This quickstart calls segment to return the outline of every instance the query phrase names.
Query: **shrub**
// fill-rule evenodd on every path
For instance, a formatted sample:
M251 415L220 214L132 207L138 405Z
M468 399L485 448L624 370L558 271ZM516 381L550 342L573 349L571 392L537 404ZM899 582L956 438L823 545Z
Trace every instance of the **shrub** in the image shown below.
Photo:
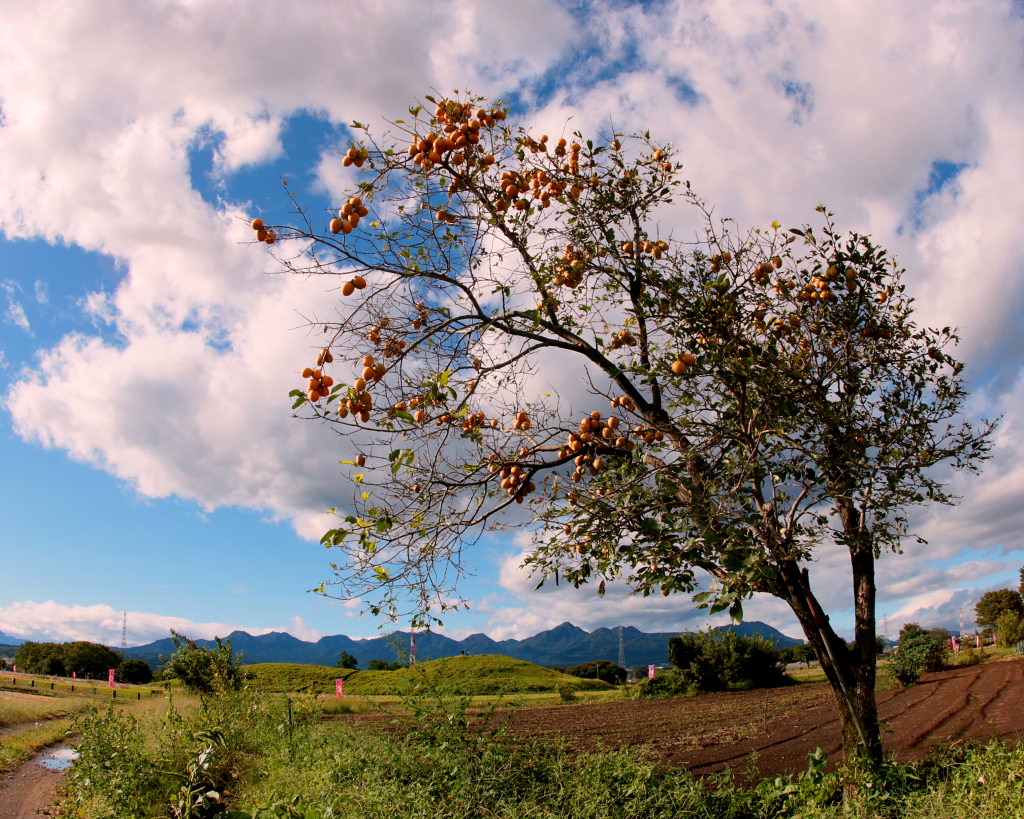
M918 632L903 637L887 668L890 677L903 687L915 684L924 672L942 669L946 656L947 646L945 642L941 642L934 636L926 632Z
M236 656L232 649L230 639L215 638L217 648L199 647L196 642L172 629L171 633L176 652L167 660L164 670L166 674L178 679L189 690L206 695L240 690L250 675L242 668L240 656Z
M556 690L562 702L569 703L577 701L576 686L570 682L561 682L556 686Z
M1000 644L1006 646L1014 646L1024 640L1024 618L1016 611L1009 610L1002 613L996 621L996 630Z
M598 679L613 685L620 685L625 683L627 675L627 670L609 660L601 660L570 667L564 672L569 675L586 679Z
M684 674L678 670L657 672L654 677L644 678L638 683L636 695L638 698L657 697L674 697L689 696L700 692L695 689L692 681Z
M146 662L136 659L126 658L117 666L116 673L118 681L131 684L147 684L152 681L153 677L152 669Z
M669 639L669 659L683 676L686 688L701 692L775 686L784 681L784 668L777 645L759 635L743 636L730 629L726 631L705 632L678 635Z

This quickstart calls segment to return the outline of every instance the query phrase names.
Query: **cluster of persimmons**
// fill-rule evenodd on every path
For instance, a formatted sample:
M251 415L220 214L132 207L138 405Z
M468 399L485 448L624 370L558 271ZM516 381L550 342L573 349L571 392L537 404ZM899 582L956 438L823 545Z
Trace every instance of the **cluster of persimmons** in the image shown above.
M496 218L509 209L529 215L558 203L576 207L585 191L607 183L598 173L592 144L585 152L581 142L520 135L515 150L499 152L495 129L507 113L444 99L437 105L427 133L419 137L412 128L407 154L387 154L389 163L413 173L442 173L450 204L432 207L436 221L450 225L459 221L457 196L471 190L479 204ZM571 480L578 482L609 467L609 459L631 452L637 442L652 443L663 440L663 433L645 423L630 430L622 419L595 411L588 415L558 448L558 459L575 465ZM800 332L800 306L835 299L838 292L853 290L857 273L832 265L801 285L781 276L782 258L776 256L759 262L748 275L756 286L770 286L794 307L791 315L769 319L755 318L764 333L781 337ZM591 271L605 264L599 257L612 255L625 264L654 265L671 249L667 240L649 240L641 235L603 247L568 243L547 266L549 281L556 286L578 289ZM384 378L388 368L371 354L363 357L363 373L351 386L336 383L322 368L334 359L325 347L317 361L317 367L304 369L306 400L316 403L340 390L336 416L370 423L374 404L370 389ZM382 409L390 419L399 416L415 425L459 426L464 436L480 436L485 429L502 430L502 422L481 412L468 412L468 402L477 385L474 379L466 389L465 408L447 409L444 401L419 394ZM383 359L406 356L410 333L430 332L432 310L419 301L412 316L400 329L384 316L377 319L365 336ZM502 488L519 503L537 487L530 478L538 466L521 457L532 452L524 449L518 458L491 457L490 470L500 473ZM360 196L351 196L330 221L329 233L348 236L370 212ZM681 351L662 359L663 377L684 377L699 364L696 354ZM609 346L613 351L637 346L641 340L633 329L612 330ZM738 263L729 252L709 257L710 272L736 272ZM658 173L671 173L675 167L662 150L656 150L644 161ZM518 411L510 422L511 430L529 439L533 421L527 412ZM344 165L360 167L374 158L365 148L353 148L344 155ZM354 296L369 287L365 277L357 274L342 284L342 296ZM252 221L258 240L273 244L278 236L258 218ZM612 407L632 414L638 410L632 397L612 398ZM547 293L538 307L560 308L559 302ZM622 170L622 179L635 178L636 170ZM617 153L623 148L617 139L609 147ZM532 165L526 154L541 155Z

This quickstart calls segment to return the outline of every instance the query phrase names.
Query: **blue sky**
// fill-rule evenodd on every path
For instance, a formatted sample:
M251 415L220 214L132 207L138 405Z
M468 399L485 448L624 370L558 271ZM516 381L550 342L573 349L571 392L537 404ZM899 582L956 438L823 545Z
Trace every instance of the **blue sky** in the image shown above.
M0 47L0 340L0 631L22 638L120 640L121 613L127 610L130 643L149 642L175 627L199 636L284 629L305 639L337 633L369 637L388 625L360 615L359 603L342 604L306 592L328 576L330 555L315 542L327 524L326 509L345 500L332 434L290 418L287 393L311 346L303 316L330 315L333 295L324 284L278 277L272 259L250 244L246 221L256 214L283 220L288 208L281 176L317 206L336 203L353 178L339 163L353 119L379 127L428 93L458 88L508 100L519 120L544 130L643 131L678 146L689 178L719 212L747 225L803 222L825 201L846 228L870 232L906 265L924 324L960 327L975 417L1003 415L994 458L980 477L957 476L958 508L925 511L914 522L931 543L882 560L879 609L893 633L907 620L953 627L985 590L1013 585L1024 559L1024 439L1019 420L1024 394L1024 262L1019 221L1024 209L1024 23L1012 2L865 1L855 4L711 0L647 3L466 0L381 2L368 9L303 1L270 13L264 2L45 1L6 5ZM542 589L517 569L524 543L497 534L473 552L479 572L460 588L471 609L447 621L446 633L523 637L568 619L585 628L625 624L659 632L701 626L709 620L682 596L651 601L614 588L597 606L593 590ZM841 627L849 618L848 576L842 556L825 551L811 575ZM747 613L797 635L793 619L776 600L755 600Z

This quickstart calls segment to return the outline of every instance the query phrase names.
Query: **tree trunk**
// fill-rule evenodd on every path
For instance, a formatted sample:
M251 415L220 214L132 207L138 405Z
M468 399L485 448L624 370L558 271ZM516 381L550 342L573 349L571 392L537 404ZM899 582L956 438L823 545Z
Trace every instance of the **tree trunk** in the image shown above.
M875 661L873 555L868 552L870 571L864 575L864 564L855 559L854 582L856 593L857 644L853 650L835 633L810 588L806 569L801 570L794 561L783 567L788 602L797 616L809 644L813 647L836 699L842 728L844 752L848 761L856 757L874 766L883 760L875 694ZM865 637L869 632L871 637L869 647ZM869 617L864 611L866 605L870 610Z

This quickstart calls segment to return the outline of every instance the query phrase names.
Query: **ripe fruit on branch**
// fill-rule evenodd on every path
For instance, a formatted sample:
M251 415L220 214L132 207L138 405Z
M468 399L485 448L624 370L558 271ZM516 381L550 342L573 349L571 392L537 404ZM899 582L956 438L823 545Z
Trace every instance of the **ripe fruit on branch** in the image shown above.
M353 147L348 149L342 163L344 167L356 166L354 167L361 168L369 156L369 152L364 149L360 149Z

